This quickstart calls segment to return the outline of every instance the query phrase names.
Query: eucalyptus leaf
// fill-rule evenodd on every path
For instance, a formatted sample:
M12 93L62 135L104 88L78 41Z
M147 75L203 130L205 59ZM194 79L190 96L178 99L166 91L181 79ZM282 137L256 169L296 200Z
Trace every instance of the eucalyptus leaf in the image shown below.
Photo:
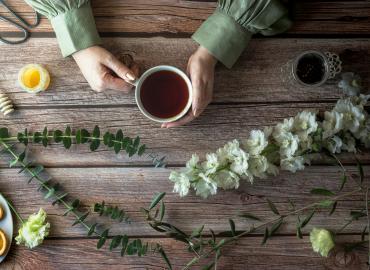
M261 221L261 219L252 214L248 213L243 212L245 213L241 213L237 216L242 217L248 219L257 221Z
M311 194L316 195L331 196L335 195L336 194L331 191L327 189L323 188L315 188L310 191Z
M163 192L158 194L153 198L153 199L151 203L149 208L150 210L157 206L157 205L163 198L166 194L167 193Z
M231 231L232 236L236 236L236 231L235 222L231 219L229 219L229 223Z
M280 214L274 203L270 200L268 199L266 199L268 203L269 207L274 214L279 215L280 215Z
M261 245L265 245L269 237L269 231L267 227L266 226L263 239Z

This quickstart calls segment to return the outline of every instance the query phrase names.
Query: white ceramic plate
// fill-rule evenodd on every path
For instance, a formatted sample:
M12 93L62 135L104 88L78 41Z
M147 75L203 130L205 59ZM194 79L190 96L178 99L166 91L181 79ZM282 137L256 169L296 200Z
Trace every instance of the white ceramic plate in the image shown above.
M11 211L3 196L0 193L0 205L4 211L4 216L0 221L0 228L5 234L7 238L8 242L7 250L6 251L3 256L0 256L0 263L4 260L10 248L12 242L13 230L13 220Z

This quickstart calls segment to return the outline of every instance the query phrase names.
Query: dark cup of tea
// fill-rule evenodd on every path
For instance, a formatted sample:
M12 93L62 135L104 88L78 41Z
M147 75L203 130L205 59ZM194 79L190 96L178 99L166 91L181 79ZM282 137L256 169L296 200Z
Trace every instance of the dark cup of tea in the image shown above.
M326 81L335 77L341 70L341 62L338 55L328 52L324 53L319 51L311 50L310 51L306 51L297 56L293 62L292 69L293 78L302 85L314 87L323 85Z
M168 66L156 66L146 71L135 83L136 89L135 94L136 102L141 112L150 119L157 122L164 123L173 122L183 117L189 110L192 104L192 85L190 80L185 73L176 67Z

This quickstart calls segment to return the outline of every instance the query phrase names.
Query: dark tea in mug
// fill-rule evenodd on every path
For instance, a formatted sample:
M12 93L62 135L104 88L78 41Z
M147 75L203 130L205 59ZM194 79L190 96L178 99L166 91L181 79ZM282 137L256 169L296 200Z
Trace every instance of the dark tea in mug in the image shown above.
M187 105L189 100L189 92L188 85L184 79L178 74L174 72L166 70L159 70L146 77L141 87L140 95L141 103L147 112L155 117L165 119L174 117L183 112Z

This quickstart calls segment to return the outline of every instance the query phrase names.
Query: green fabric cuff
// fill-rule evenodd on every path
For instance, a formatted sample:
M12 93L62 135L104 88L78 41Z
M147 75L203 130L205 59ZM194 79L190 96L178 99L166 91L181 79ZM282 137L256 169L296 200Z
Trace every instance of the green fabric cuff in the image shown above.
M87 3L79 8L70 10L51 19L51 23L53 27L60 46L61 51L63 56L65 57L69 56L74 53L81 50L98 44L101 44L101 40L97 31L94 18L91 7L89 3Z
M192 37L197 43L204 47L214 56L228 68L232 67L245 49L252 36L252 33L248 31L238 24L234 19L218 10L208 18L194 34Z

